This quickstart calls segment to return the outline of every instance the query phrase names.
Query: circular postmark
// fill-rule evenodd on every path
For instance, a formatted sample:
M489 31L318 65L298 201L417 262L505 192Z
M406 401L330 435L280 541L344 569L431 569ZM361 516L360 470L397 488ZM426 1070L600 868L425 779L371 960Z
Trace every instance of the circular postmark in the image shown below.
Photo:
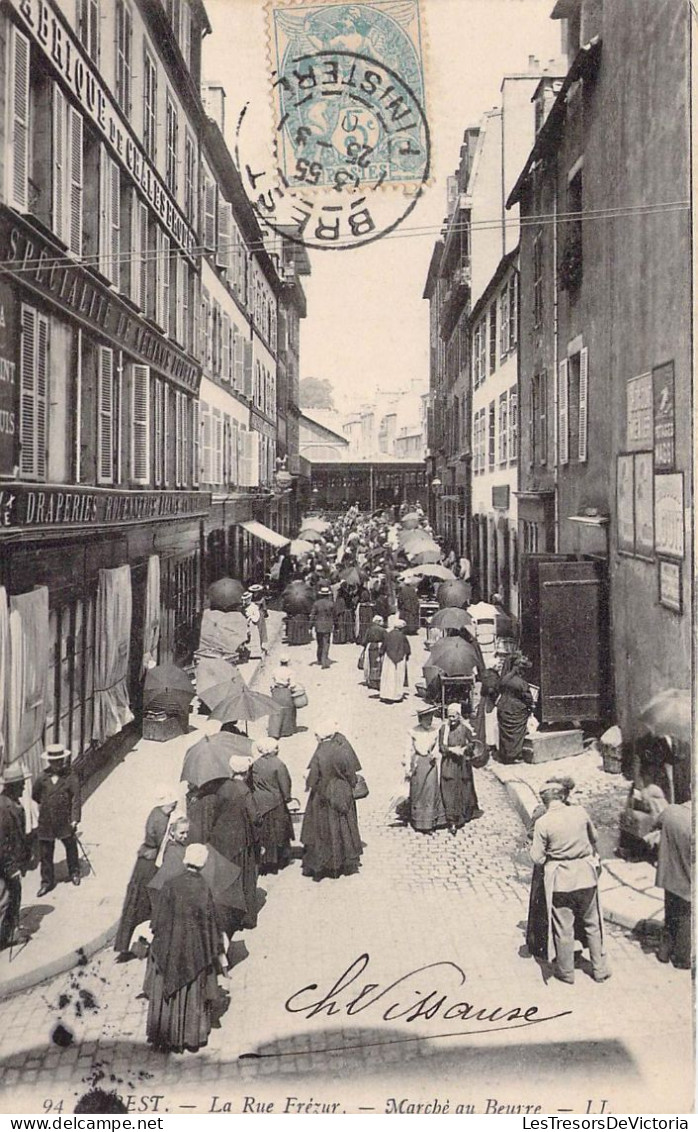
M273 142L264 155L259 140L269 136L247 104L238 122L235 156L249 197L263 225L308 248L323 250L346 250L367 245L393 232L414 210L428 180L430 167L430 141L427 117L413 89L393 69L372 57L344 50L323 50L290 58L273 79Z

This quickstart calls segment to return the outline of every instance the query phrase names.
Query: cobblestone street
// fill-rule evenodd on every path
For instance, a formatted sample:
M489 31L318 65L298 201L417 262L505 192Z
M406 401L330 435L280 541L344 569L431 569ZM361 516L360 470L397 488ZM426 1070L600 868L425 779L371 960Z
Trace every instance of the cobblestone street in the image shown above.
M419 835L395 822L391 804L405 790L400 763L417 702L411 691L402 705L386 705L359 683L356 646L334 647L329 672L314 665L314 645L289 650L295 676L307 686L310 705L299 713L300 733L280 743L299 799L304 799L303 774L314 749L313 723L328 713L336 718L359 754L371 794L357 805L365 852L359 875L316 883L302 877L298 860L279 876L260 878L264 901L258 928L236 943L237 961L227 984L231 1002L207 1048L196 1055L161 1055L144 1044L146 1001L139 997L145 966L136 960L118 966L107 949L81 967L1 1004L0 1063L5 1110L33 1112L61 1104L65 1113L88 1086L96 1081L131 1097L135 1109L165 1111L251 1111L253 1105L274 1103L274 1112L294 1111L296 1102L336 1104L336 1111L385 1110L391 1099L469 1105L479 1112L495 1111L493 1105L539 1105L544 1113L557 1110L636 1112L687 1112L692 1104L690 973L663 966L621 929L607 929L612 981L599 986L582 967L572 987L550 980L535 961L522 953L530 876L523 830L502 786L487 768L475 773L483 817L458 834ZM62 1049L50 1039L58 1021L75 1034L73 1043ZM422 641L412 637L411 683L421 667ZM262 692L281 647L277 644L256 685ZM334 985L363 955L349 991ZM354 1011L346 1008L367 983L374 987ZM474 1005L467 1020L448 1007L465 1001ZM410 1021L414 1009L433 991L420 1016ZM157 793L155 783L133 785ZM328 1005L311 1010L327 993ZM263 721L250 729L262 735Z

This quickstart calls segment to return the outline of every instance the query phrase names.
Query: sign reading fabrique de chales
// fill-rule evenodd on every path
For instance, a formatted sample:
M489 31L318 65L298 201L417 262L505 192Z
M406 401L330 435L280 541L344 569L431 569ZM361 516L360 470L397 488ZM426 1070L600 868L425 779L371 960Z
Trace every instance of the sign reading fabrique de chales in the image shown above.
M123 492L91 487L79 488L13 484L0 484L0 531L9 528L63 528L72 525L134 523L159 519L185 517L206 512L210 495L198 492Z
M191 258L196 242L194 233L157 172L151 164L127 121L98 76L91 62L60 11L45 0L8 0L20 20L21 27L39 47L48 61L101 134L158 215L177 245Z

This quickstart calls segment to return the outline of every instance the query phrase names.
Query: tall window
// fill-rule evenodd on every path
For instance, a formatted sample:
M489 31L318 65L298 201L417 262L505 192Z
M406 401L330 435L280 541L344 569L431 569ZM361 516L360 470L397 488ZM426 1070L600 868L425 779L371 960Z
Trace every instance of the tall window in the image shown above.
M93 62L99 63L100 21L99 0L79 0L78 25L78 33L81 42Z
M134 483L148 485L150 470L150 371L148 366L135 364L132 367L131 402L131 477Z
M173 195L176 195L177 189L178 143L178 119L176 107L168 91L166 102L166 180L169 188Z
M49 362L49 323L46 317L33 308L23 305L21 311L20 388L20 415L19 428L20 450L20 475L28 479L45 480L48 437L47 432L48 421L47 414Z
M538 231L534 237L533 244L533 306L534 326L540 326L543 316L543 275L542 232Z
M29 206L29 162L31 150L30 137L30 49L29 40L15 28L11 26L10 69L8 89L10 93L10 110L8 168L8 203L19 210L26 212Z
M509 392L509 408L508 412L509 426L509 459L511 463L515 463L518 458L518 390L514 385Z
M489 421L488 434L488 465L490 470L494 469L495 465L496 441L496 405L494 401L489 404L488 417Z
M58 84L54 82L52 94L52 230L69 248L72 253L78 256L82 254L84 162L83 145L83 120L81 114L69 104Z
M500 295L500 357L504 358L509 349L509 300L508 287L505 287Z
M490 305L489 314L489 374L494 373L497 363L497 305L495 301Z
M156 62L144 46L143 99L143 145L150 160L155 161L156 155L157 120L157 69Z
M194 141L188 131L185 134L184 163L184 210L186 218L192 225L195 221L196 181L196 153Z
M116 96L120 106L127 116L131 114L132 74L132 15L131 10L125 0L116 0Z
M533 376L531 388L531 408L529 424L530 446L531 457L530 461L531 465L538 464L543 465L547 464L548 446L547 423L547 404L548 386L546 370Z
M120 277L120 232L121 210L121 187L119 166L107 155L106 147L102 147L100 165L100 206L99 239L99 269L113 284L118 286Z
M114 355L111 348L99 346L97 356L98 419L97 438L98 463L97 468L97 482L101 484L109 484L114 482L115 418L115 386Z
M499 398L499 420L498 443L498 459L500 464L504 464L508 462L509 454L509 396L508 391L501 394Z
M516 348L518 341L518 273L514 272L509 281L508 293L509 311L509 349Z

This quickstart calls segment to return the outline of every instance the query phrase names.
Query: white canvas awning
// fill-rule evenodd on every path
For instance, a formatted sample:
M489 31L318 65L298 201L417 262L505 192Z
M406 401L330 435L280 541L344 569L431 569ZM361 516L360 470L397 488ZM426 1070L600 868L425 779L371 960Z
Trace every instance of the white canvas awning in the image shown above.
M285 547L290 543L290 539L259 522L255 521L248 521L240 524L241 527L253 536L278 549Z

